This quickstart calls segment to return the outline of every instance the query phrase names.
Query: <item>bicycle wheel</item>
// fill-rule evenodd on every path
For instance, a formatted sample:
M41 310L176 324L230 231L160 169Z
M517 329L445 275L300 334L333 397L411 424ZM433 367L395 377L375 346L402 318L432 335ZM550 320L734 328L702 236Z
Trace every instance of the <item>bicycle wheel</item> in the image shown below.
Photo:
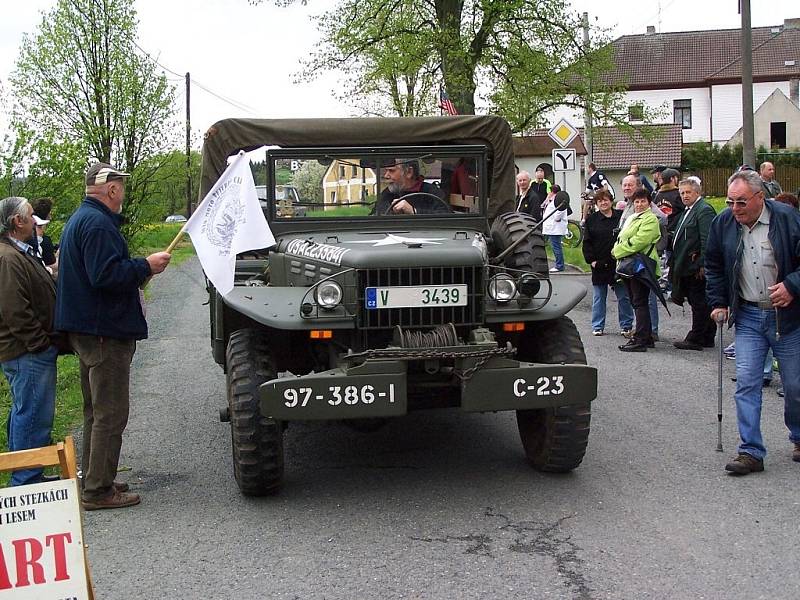
M563 237L563 244L571 248L575 248L579 247L582 241L583 233L582 229L578 221L573 220L569 220L567 232Z

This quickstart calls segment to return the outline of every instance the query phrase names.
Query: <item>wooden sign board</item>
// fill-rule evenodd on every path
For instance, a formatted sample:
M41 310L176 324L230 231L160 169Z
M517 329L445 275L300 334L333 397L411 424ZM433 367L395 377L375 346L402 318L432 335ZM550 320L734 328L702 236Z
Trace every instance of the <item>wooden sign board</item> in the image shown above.
M64 479L59 481L0 489L0 599L9 598L16 600L84 600L92 597L87 584L87 577L77 479Z

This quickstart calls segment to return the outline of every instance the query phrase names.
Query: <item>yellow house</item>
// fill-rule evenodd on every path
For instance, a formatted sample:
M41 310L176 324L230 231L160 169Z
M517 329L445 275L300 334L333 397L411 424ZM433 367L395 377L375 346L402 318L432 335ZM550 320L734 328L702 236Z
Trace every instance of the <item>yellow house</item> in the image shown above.
M376 193L376 178L374 169L361 167L358 163L358 159L347 160L343 159L337 159L332 162L325 174L323 181L324 204L328 207L338 205L345 205L365 201L368 196L375 197Z

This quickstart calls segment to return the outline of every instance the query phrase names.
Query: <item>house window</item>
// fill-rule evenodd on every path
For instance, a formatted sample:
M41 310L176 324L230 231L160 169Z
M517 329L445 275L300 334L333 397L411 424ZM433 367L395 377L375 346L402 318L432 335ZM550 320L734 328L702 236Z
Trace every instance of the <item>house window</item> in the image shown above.
M770 147L784 149L786 148L786 122L770 122Z
M690 129L692 126L691 111L691 100L689 99L673 100L674 120L674 124L680 124L683 129Z
M644 109L643 105L639 104L635 104L628 107L628 117L629 121L644 121Z
M351 178L356 178L358 174L358 169L356 165L351 165Z
M343 165L339 165L339 179L344 179L345 177L345 166Z
M330 202L331 204L335 204L336 202L336 191L331 191L330 194Z

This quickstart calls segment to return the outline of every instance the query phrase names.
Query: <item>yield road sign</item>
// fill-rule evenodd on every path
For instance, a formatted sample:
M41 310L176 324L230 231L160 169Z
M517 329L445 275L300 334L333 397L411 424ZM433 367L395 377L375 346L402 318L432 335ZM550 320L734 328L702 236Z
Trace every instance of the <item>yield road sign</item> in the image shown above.
M578 130L565 119L561 118L548 132L549 137L555 141L560 147L564 148L569 145L578 134Z
M576 168L576 150L571 148L553 149L552 152L552 166L554 172L567 171L574 171Z

